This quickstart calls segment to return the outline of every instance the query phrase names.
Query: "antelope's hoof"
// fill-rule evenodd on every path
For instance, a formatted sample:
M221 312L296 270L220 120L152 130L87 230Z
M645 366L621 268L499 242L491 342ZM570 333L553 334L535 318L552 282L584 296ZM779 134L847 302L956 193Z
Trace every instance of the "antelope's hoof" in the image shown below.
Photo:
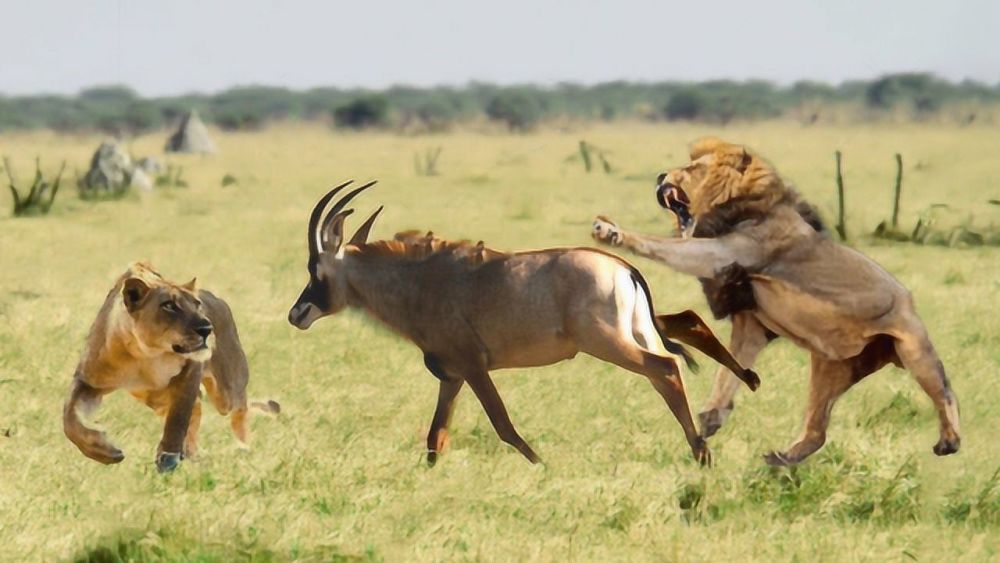
M954 454L958 452L960 448L960 439L946 439L942 438L933 448L934 455L943 456Z
M438 452L432 450L427 452L426 460L428 467L434 467L437 461L438 457Z
M124 453L119 449L109 444L104 447L84 453L93 459L101 463L110 465L119 463L123 461L125 457Z
M773 467L788 467L797 464L784 453L775 451L771 451L763 456L765 463Z
M755 391L760 387L761 381L758 375L754 371L749 369L745 369L743 373L742 379L751 390L751 391Z
M710 450L704 440L705 439L699 437L697 442L692 448L695 459L702 467L711 467L713 462Z
M710 409L712 410L702 412L698 415L701 428L701 438L706 439L714 435L723 426L724 417L720 409Z
M173 471L179 466L182 459L182 453L161 452L156 459L156 465L158 473L165 473Z

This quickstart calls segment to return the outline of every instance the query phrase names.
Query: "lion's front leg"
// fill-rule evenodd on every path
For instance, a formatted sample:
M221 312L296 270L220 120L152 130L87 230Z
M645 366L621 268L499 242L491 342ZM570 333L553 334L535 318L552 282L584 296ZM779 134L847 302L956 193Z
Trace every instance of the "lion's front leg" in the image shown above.
M702 278L713 278L717 272L734 263L738 263L745 268L752 269L760 265L765 259L761 246L748 236L738 233L733 233L717 238L692 238L686 239L652 236L626 231L605 216L598 216L592 226L592 237L601 243L624 248L634 253L663 263L677 271Z
M93 412L100 404L102 397L109 391L94 388L82 380L81 376L78 372L73 380L69 397L64 404L63 413L64 432L67 437L85 456L105 464L113 464L121 462L124 458L123 452L111 443L104 432L92 429L85 425L80 416L81 412L86 416Z
M701 436L707 439L716 433L726 421L734 409L734 396L740 387L741 380L737 378L729 368L721 366L716 373L712 392L698 416L701 428ZM732 315L732 333L730 343L730 351L740 365L747 369L751 369L757 356L769 342L766 330L751 313L744 312Z
M202 366L200 362L189 361L178 375L171 380L167 390L170 395L170 405L166 417L163 435L157 450L156 462L157 468L160 472L172 471L179 465L198 397L202 373Z

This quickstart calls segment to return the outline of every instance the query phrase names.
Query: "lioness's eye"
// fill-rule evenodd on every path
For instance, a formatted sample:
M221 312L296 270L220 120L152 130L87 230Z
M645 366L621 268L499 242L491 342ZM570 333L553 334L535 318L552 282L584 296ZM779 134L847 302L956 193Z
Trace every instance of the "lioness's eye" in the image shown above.
M172 301L166 301L161 304L161 308L170 313L175 313L179 311L177 305Z

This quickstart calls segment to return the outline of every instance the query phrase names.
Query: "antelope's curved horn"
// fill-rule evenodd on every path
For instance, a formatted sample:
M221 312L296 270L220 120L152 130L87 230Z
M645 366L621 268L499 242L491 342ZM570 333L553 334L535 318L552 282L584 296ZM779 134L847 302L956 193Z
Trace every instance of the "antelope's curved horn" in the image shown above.
M325 219L323 222L323 232L328 226L332 224L337 215L341 212L351 200L363 191L375 185L378 181L372 181L364 185L349 192L334 204L332 208L328 211ZM331 251L336 250L335 246L330 248L324 248L324 250ZM318 237L322 244L322 235Z
M308 237L309 253L311 259L319 254L319 234L317 231L324 209L332 198L345 187L351 184L354 180L348 180L347 182L335 187L325 194L317 203L313 209L310 216L307 235Z
M359 246L366 243L372 227L377 217L385 206L380 206L358 229L351 238L348 244Z

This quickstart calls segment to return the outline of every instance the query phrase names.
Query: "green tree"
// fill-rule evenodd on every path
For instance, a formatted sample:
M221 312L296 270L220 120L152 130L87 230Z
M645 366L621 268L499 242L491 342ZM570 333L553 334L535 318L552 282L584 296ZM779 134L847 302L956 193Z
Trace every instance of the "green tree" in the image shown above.
M388 123L389 113L388 101L383 97L376 95L369 95L357 98L350 102L334 109L332 113L336 126L358 129L383 126Z
M521 91L502 91L494 96L485 107L485 113L491 120L504 122L511 131L525 131L532 128L541 117L541 108L537 100Z

